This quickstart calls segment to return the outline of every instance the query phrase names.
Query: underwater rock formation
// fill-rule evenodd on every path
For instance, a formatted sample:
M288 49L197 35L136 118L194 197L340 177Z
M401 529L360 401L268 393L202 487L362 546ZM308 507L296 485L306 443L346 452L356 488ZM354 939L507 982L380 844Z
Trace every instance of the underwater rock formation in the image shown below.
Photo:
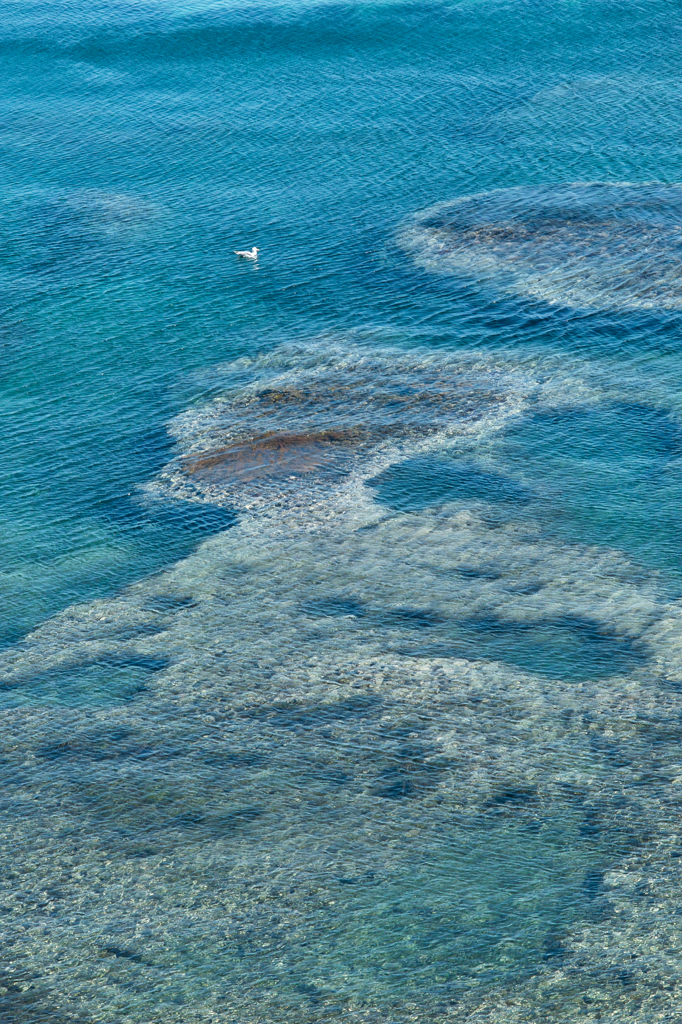
M471 195L437 205L418 214L401 232L400 242L425 269L488 281L498 289L555 304L581 308L676 310L682 308L682 186L653 183L635 184L580 183L553 187L524 186Z

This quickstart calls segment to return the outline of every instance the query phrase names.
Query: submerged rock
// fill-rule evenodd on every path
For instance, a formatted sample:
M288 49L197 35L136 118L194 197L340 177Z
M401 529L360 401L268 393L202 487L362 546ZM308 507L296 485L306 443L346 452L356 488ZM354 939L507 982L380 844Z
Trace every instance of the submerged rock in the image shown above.
M422 211L402 232L400 241L426 269L489 281L503 290L574 308L682 309L682 187L675 184L578 183L556 187L518 187L465 196Z
M340 454L346 449L351 449L368 440L371 432L361 427L294 433L268 433L249 440L191 456L182 460L182 469L189 475L211 483L248 482L264 477L306 474L324 467L338 466Z

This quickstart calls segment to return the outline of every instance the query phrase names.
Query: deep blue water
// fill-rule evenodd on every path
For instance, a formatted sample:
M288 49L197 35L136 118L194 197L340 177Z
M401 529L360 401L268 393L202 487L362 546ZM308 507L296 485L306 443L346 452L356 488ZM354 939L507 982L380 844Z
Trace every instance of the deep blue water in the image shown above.
M670 2L381 2L20 4L6 3L0 31L0 195L1 523L3 780L3 964L0 970L0 1017L8 1022L350 1022L676 1020L679 1015L677 792L682 689L678 602L682 594L682 186L680 182L680 10ZM255 263L232 251L259 245Z

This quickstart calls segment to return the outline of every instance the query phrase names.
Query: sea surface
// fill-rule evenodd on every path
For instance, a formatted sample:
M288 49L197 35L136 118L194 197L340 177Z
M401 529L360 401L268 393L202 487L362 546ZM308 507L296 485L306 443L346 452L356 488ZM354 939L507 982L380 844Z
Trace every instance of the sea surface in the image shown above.
M669 0L141 1L6 0L0 25L0 420L0 590L0 1020L5 1024L641 1024L682 1020L682 10ZM257 245L255 262L233 255Z

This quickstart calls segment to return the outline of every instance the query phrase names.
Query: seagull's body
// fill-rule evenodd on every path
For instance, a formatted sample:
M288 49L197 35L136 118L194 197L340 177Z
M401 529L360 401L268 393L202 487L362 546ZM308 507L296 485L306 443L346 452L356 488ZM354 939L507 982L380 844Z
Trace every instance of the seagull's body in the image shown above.
M234 250L236 256L257 261L259 249L254 246L251 250L244 251L240 251Z

